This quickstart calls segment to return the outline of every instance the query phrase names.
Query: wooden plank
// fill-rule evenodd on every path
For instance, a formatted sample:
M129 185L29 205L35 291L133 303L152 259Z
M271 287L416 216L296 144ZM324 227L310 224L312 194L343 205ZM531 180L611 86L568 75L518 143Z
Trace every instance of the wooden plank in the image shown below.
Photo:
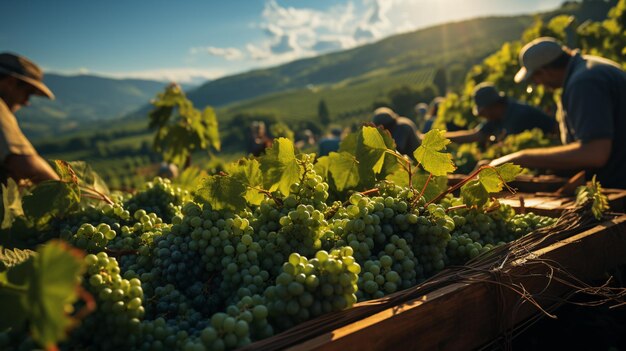
M513 195L508 194L498 200L502 203L510 205L518 212L521 212L523 208L525 212L533 212L537 214L555 217L560 216L563 211L575 207L575 197L561 197L545 194L517 193ZM626 205L626 190L618 189L605 189L604 192L608 198L611 211L621 213L625 213Z
M506 330L537 314L538 310L512 291L499 289L495 284L477 281L470 283L456 283L428 294L418 299L388 309L364 319L307 341L291 348L291 350L343 350L447 350L470 349L482 346L500 336ZM506 268L507 280L523 286L529 293L536 295L539 302L544 306L551 306L557 298L572 289L549 277L552 270L537 259L549 260L567 270L581 280L589 280L600 277L609 268L626 263L626 216L622 216L532 253L533 260L528 259L516 261Z

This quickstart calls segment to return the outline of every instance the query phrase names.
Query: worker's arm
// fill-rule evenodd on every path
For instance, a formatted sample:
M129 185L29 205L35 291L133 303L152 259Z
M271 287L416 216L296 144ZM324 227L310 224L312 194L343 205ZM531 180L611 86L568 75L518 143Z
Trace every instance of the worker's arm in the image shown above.
M450 132L446 132L445 137L451 140L452 142L460 144L467 143L484 141L485 137L484 133L477 129L471 130L466 130Z
M59 177L49 164L37 154L31 155L25 155L9 154L4 161L4 166L8 173L9 177L17 181L24 179L29 179L34 183L38 183L45 180L59 180Z
M576 170L590 168L602 168L608 161L610 156L612 144L612 139L596 139L584 143L577 142L562 146L547 148L530 149L524 150L493 160L490 164L493 166L497 166L507 162L511 162L527 168L533 168L563 170L571 169Z

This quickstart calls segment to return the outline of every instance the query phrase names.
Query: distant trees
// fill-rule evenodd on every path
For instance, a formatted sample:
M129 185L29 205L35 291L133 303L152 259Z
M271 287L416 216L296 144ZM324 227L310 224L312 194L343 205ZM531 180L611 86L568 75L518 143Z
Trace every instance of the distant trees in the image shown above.
M446 94L448 89L448 79L446 70L442 67L439 67L436 71L433 78L433 83L435 87L436 87L438 91L438 95L442 96Z
M321 99L318 104L318 118L321 124L325 126L329 125L331 122L330 114L328 108L324 99Z

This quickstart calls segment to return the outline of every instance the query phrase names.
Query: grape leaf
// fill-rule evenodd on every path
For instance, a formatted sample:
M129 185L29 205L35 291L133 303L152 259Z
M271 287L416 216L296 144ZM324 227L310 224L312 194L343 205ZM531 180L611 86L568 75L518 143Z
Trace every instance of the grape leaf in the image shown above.
M489 198L489 194L483 185L479 180L474 179L470 181L461 188L460 194L462 198L464 203L469 206L475 205L479 207L483 206L488 202Z
M280 190L285 196L289 194L291 185L300 181L303 170L296 158L293 144L289 139L283 138L279 138L274 140L272 147L266 149L266 153L260 159L261 170L264 176L264 188L270 191Z
M414 151L414 158L420 163L424 169L435 176L444 176L456 169L452 161L452 155L448 153L439 152L445 149L450 142L450 140L444 137L445 131L434 129L425 134L425 135L420 146Z
M62 181L67 182L78 183L78 179L76 174L68 162L61 160L54 160L53 165L54 170L59 176Z
M442 193L447 190L448 180L446 176L433 176L429 181L423 195L426 201L430 201ZM401 187L409 187L407 171L403 169L398 169L393 174L389 175L386 179ZM425 185L429 175L423 171L417 171L412 177L413 187L418 193L421 192Z
M601 220L604 213L610 209L609 204L608 197L604 194L602 186L596 179L596 175L594 175L591 181L586 184L587 185L579 186L576 190L576 205L580 206L589 201L593 201L591 208L592 213L597 220Z
M77 208L80 202L80 192L77 184L63 182L50 180L41 182L32 190L31 194L24 196L22 201L24 212L27 216L35 219L39 222L50 217L61 217Z
M28 292L29 312L29 319L31 323L31 331L33 338L46 348L65 338L67 329L73 324L72 318L66 314L67 307L77 300L77 287L80 281L79 277L83 272L85 268L83 261L83 252L73 249L60 241L52 241L38 249L38 254L34 261L34 270L31 277Z
M83 161L70 161L70 162L55 160L53 165L55 170L60 176L63 181L77 182L81 186L92 188L101 193L107 195L110 193L106 184L102 179L92 168L89 164Z
M315 172L326 180L328 180L330 175L330 170L329 172L330 164L330 160L329 156L324 156L317 158L315 163L314 166L314 170Z
M510 163L505 163L505 164L492 168L486 168L480 171L478 179L485 188L486 191L490 193L496 193L502 191L504 185L503 181L508 182L513 181L521 173L522 169L520 166Z
M55 344L65 338L67 329L72 325L73 319L66 313L77 298L77 288L80 283L80 276L84 271L83 252L72 248L60 241L51 241L39 248L36 254L30 253L30 257L17 265L10 267L6 272L0 272L0 309L4 315L11 316L11 318L0 318L0 330L18 326L26 320L29 321L31 334L35 340L46 348L53 349Z
M12 327L18 327L28 318L29 308L28 300L26 296L28 287L23 278L27 278L33 270L32 260L27 260L14 266L8 271L0 272L0 311L2 311L2 318L0 318L0 332ZM12 274L9 277L8 273L13 271L18 272L18 274ZM10 315L10 318L5 317Z
M19 188L16 182L12 178L8 178L6 186L2 183L3 212L1 228L4 229L10 228L16 217L23 216L24 214L22 203L22 197L20 193Z
M383 179L394 172L398 166L398 160L386 151L395 149L395 144L391 136L387 131L377 128L368 126L364 126L359 132L349 134L340 144L339 152L346 152L355 157L358 162L358 175L359 183L358 188L369 188L373 187L377 179ZM351 177L356 179L356 175Z
M217 210L226 209L238 212L246 208L246 202L244 196L247 188L238 180L228 175L213 175L215 176L210 176L203 182L203 186L196 191L195 199L196 201L210 204L213 209Z
M245 195L245 198L250 205L258 205L265 199L265 195L257 190L252 188L263 188L263 175L261 172L259 160L253 159L247 159L245 158L230 164L225 167L226 172L235 179L236 179L248 188Z
M337 190L341 191L356 187L359 183L359 174L358 169L359 163L354 156L346 152L336 153L338 152L331 152L328 157L329 167L329 171L333 178Z
M515 178L522 170L520 166L511 163L507 163L496 167L490 167L482 169L478 175L478 179L475 179L469 182L461 188L461 196L463 199L465 204L472 205L482 206L488 202L490 193L496 193L502 191L504 183L515 179Z

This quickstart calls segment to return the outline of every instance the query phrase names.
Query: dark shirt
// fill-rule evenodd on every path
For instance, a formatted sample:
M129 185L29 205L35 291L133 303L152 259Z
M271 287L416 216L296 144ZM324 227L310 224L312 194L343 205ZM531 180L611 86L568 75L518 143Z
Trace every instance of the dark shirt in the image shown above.
M413 157L413 152L420 146L420 142L417 136L417 128L415 124L409 119L405 117L398 117L396 125L391 128L390 132L396 144L396 148L401 154L408 155Z
M329 154L331 152L337 152L339 148L340 142L341 141L339 137L325 137L327 138L322 138L319 142L319 155L317 156L325 156Z
M550 117L538 109L510 98L508 98L505 114L501 120L495 121L494 120L483 122L477 127L479 132L486 135L495 135L499 137L503 137L507 135L518 134L530 129L539 128L546 134L554 133L557 129L557 123L555 119Z
M567 143L578 141L583 143L598 139L612 139L612 146L610 156L606 165L600 169L587 169L587 177L597 174L598 179L604 187L626 189L626 73L615 62L598 57L590 56L583 56L576 54L571 60L567 68L562 97L563 116L561 125L562 131L562 142Z

